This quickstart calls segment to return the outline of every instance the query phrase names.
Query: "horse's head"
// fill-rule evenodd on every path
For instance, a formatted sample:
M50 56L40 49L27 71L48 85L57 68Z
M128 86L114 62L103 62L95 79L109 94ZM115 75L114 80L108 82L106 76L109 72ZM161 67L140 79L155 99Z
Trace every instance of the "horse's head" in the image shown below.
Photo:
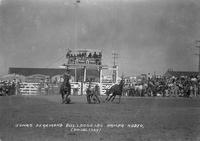
M107 97L108 96L110 95L110 89L107 89L105 93Z
M119 86L123 87L125 83L125 81L126 80L122 79L119 84Z

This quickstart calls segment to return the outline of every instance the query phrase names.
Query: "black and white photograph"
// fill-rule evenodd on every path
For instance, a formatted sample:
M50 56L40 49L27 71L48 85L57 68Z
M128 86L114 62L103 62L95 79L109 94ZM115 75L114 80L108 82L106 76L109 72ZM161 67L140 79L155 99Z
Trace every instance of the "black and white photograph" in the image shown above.
M195 0L0 0L0 141L200 141L200 0Z

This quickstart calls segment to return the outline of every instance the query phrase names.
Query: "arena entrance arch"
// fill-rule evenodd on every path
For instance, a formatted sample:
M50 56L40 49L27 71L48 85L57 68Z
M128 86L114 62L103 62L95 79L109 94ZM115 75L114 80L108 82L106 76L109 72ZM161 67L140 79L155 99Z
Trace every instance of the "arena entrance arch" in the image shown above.
M116 65L111 67L107 65L103 65L102 62L102 51L98 50L85 49L71 50L69 48L66 55L67 63L63 65L66 69L66 70L71 69L75 70L74 71L74 79L72 83L71 81L72 86L74 93L77 89L79 91L78 94L79 95L83 95L87 93L85 91L90 81L90 84L92 81L92 86L95 86L97 83L100 87L100 93L103 94L105 93L106 89L110 88L113 84L117 83L118 77L118 66ZM98 76L93 80L92 79L88 79L87 71L89 71L90 70L94 70L98 72ZM113 79L109 82L105 82L105 79L103 74L105 70L107 71L111 71L112 73L111 78ZM83 71L81 72L83 77L80 79L78 79L77 71L78 69ZM77 84L79 86L74 86Z

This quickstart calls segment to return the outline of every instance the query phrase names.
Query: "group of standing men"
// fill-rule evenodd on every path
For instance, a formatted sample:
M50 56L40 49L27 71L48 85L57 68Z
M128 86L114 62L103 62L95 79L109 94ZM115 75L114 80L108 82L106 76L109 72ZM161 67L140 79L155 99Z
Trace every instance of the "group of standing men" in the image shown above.
M69 101L71 101L69 97L70 94L71 96L71 87L70 80L69 82L70 77L69 73L65 73L63 79L64 77L64 81L61 85L60 88L60 92L62 96L62 103L69 103ZM86 90L86 95L87 101L89 104L94 103L100 103L99 97L98 97L100 94L100 88L97 83L94 88L93 86L92 88L92 85L90 81L88 87Z

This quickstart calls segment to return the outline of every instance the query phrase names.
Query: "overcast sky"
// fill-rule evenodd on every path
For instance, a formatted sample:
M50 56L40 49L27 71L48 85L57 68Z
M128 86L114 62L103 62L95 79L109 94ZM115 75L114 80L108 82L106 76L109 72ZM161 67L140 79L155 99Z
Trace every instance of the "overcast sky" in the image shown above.
M198 56L193 55L199 51L195 47L195 40L200 39L200 0L81 0L78 6L74 4L76 0L0 0L0 74L7 73L9 67L57 67L65 62L65 52L67 48L95 49L99 49L103 50L103 63L109 65L113 65L112 52L120 53L117 62L119 66L120 73L124 72L125 74L130 75L141 73L156 72L160 73L165 71L169 68L181 71L198 71ZM75 30L78 33L77 40L77 48L75 41ZM75 28L75 23L77 23L77 31Z

